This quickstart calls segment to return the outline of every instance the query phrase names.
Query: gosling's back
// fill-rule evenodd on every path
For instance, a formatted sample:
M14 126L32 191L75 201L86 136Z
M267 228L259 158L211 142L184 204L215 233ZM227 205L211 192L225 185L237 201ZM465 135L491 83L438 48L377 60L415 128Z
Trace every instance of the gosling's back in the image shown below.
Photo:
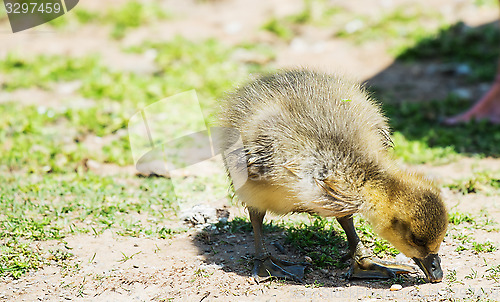
M360 202L357 190L370 174L377 174L380 161L385 155L385 151L390 144L389 132L385 117L381 113L379 107L357 83L339 76L330 75L303 70L292 70L264 76L238 89L226 98L220 116L221 126L235 128L240 132L244 147L250 180L240 193L240 198L249 205L283 214L290 211L314 212L326 216L338 216L356 210ZM343 187L336 192L326 193L322 185L334 182Z

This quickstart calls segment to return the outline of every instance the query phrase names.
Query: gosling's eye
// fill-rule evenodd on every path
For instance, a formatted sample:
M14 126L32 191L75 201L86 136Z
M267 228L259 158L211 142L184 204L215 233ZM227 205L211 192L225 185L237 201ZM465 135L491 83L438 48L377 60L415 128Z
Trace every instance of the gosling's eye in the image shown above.
M426 241L425 240L415 236L416 235L412 234L412 240L416 245L420 246L424 246L426 243Z

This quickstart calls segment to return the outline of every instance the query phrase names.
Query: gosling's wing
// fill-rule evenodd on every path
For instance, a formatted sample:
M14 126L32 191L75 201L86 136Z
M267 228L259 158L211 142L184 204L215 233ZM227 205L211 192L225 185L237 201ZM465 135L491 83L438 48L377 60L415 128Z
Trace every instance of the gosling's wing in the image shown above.
M378 133L381 135L382 139L382 143L385 149L393 148L394 146L394 144L390 135L390 132L388 128L386 127L379 127L378 129Z
M332 187L331 184L327 184L324 180L314 179L316 189L309 188L307 191L301 191L301 202L296 205L294 212L305 212L319 215L325 217L341 217L358 212L361 205L361 202L359 198L353 194L350 194L337 188Z

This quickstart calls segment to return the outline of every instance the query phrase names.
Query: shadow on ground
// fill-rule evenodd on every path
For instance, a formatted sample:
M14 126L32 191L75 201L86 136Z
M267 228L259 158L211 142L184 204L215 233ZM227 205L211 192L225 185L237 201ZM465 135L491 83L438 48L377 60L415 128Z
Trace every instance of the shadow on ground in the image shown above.
M443 119L463 112L484 94L495 77L497 62L500 55L500 33L498 24L495 22L472 28L460 22L434 36L423 40L414 47L402 52L393 64L366 82L377 98L383 102L383 106L394 132L400 132L407 140L418 140L431 147L452 147L457 153L475 154L496 157L500 156L500 125L493 125L486 122L471 123L450 127L442 124Z
M423 283L419 276L402 276L392 280L346 280L346 273L350 264L341 261L342 256L347 252L347 244L344 234L334 227L337 221L318 218L313 219L311 223L288 226L271 223L264 224L264 236L267 248L269 252L280 259L297 262L305 262L305 256L312 258L312 264L306 268L304 282L306 286L342 287L348 284L366 286L372 288L388 288L396 281L404 286L410 286ZM207 264L215 264L219 266L226 272L232 272L251 279L251 271L253 267L253 261L254 243L251 223L247 220L242 218L237 218L226 223L213 224L198 233L195 238L194 243ZM281 281L294 285L294 281Z

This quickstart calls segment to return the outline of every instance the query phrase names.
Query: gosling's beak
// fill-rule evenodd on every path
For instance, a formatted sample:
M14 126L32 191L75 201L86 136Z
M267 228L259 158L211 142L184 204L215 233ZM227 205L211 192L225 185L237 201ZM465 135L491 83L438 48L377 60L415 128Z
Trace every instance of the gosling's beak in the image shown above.
M413 259L416 263L422 270L425 274L427 279L431 282L435 283L441 281L443 277L443 273L440 264L440 257L436 254L430 254L423 259L414 257Z

